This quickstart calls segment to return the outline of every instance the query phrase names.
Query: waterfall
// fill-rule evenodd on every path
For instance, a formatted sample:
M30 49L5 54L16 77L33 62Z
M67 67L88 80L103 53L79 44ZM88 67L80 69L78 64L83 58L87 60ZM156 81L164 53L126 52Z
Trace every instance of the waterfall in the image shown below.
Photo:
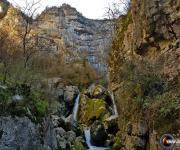
M108 91L109 95L110 94L113 105L114 114L110 116L110 117L106 119L106 121L110 121L115 119L118 118L118 114L117 107L115 102L113 93Z
M79 93L77 97L76 97L73 109L73 114L72 112L73 116L73 121L76 122L77 122L77 118L79 106L80 95Z
M91 142L90 129L91 128L84 128L84 134L86 142L86 143L88 146L89 150L110 150L110 148L106 147L97 147L92 145Z
M86 142L87 146L88 144L89 150L110 150L110 148L108 147L97 147L92 145L91 142L90 128L84 128L84 134ZM79 93L75 100L75 101L72 114L73 119L73 123L76 127L77 120L77 118L79 107L80 97L80 93ZM117 118L118 116L117 108L115 102L113 93L109 92L109 94L110 94L113 106L113 111L114 109L113 115L112 115L108 118L105 120L110 121Z

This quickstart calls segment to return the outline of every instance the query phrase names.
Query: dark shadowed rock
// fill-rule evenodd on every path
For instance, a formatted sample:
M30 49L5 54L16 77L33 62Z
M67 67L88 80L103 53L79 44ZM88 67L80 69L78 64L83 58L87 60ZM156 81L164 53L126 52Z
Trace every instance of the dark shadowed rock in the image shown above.
M74 100L79 93L79 91L77 87L75 86L66 86L64 90L65 91L64 94L64 101L70 106L72 106L74 104Z
M105 142L107 138L107 133L106 133L104 125L99 121L95 121L92 125L90 129L91 137L91 141L93 145L100 146L104 146Z

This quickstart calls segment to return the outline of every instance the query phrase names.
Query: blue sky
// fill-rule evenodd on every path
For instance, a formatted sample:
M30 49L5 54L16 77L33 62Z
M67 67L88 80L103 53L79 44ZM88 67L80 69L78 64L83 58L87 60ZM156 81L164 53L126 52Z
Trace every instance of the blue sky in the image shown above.
M83 14L85 17L93 19L100 19L105 18L106 7L108 7L112 2L116 2L119 0L41 0L41 6L39 10L38 8L39 13L47 6L60 6L64 3L70 4L71 6L76 8L79 12ZM9 2L14 3L12 4L23 6L25 4L25 0L9 0ZM32 0L28 0L28 2L34 1ZM38 0L33 0L36 1Z

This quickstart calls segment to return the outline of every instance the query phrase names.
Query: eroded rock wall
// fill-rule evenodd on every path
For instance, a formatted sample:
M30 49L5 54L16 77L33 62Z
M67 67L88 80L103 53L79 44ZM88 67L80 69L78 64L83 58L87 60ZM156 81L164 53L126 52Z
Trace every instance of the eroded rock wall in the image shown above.
M141 67L146 62L155 68L155 64L159 66L158 70L155 71L155 74L160 74L168 79L169 83L178 86L180 82L180 44L180 10L180 2L177 0L165 0L167 1L159 0L132 0L130 10L126 16L122 16L118 19L116 32L110 52L109 57L109 83L110 89L114 91L115 98L119 113L119 124L121 139L127 150L138 149L146 149L155 150L160 149L158 142L160 137L160 133L154 130L154 124L158 124L156 118L151 122L144 111L144 106L136 106L138 100L143 100L144 89L145 85L137 82L142 79L134 78L134 75L140 77L142 72L134 72L133 76L125 77L127 81L122 78L122 71L125 63L130 62L135 62L137 66ZM128 76L131 72L133 66L129 65L125 72ZM151 97L151 100L154 100L154 105L157 104L155 99ZM169 99L169 105L173 99L171 96ZM153 114L158 112L150 112L150 116ZM154 81L152 81L147 84L148 86ZM175 125L176 119L174 119L174 127ZM137 97L141 97L143 99L138 99ZM159 109L163 107L162 103ZM168 130L166 126L164 131ZM145 70L149 70L145 66ZM152 124L148 125L150 121ZM139 134L143 131L142 135ZM167 97L163 98L167 100ZM159 128L163 128L161 125Z

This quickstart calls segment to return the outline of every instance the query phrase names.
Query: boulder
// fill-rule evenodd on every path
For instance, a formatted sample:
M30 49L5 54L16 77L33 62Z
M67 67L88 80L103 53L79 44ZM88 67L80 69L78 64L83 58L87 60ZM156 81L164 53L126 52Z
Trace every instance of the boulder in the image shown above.
M91 137L91 141L93 145L98 146L104 146L105 143L107 139L107 134L104 126L103 123L102 123L99 121L95 121L92 125L90 129Z
M44 140L44 144L50 146L50 150L59 149L63 150L70 149L74 143L74 142L76 138L76 134L75 132L71 130L67 131L66 129L66 125L62 125L64 126L62 127L60 127L62 121L64 124L66 119L63 117L54 116L52 117L51 115L50 122L53 122L48 125L48 127L47 131L43 131L43 134L46 134L42 136ZM45 126L47 126L47 123L45 123Z
M70 148L73 150L86 150L85 146L83 145L84 143L84 141L82 137L77 137L72 147Z
M73 123L72 119L72 115L70 115L66 118L62 116L60 117L56 115L51 115L52 124L54 128L62 127L65 131L70 131L72 128L72 121Z
M24 101L24 97L21 95L14 95L12 98L12 102L15 103L19 103L23 101Z
M106 102L104 100L98 99L91 99L89 98L85 95L81 95L80 105L79 116L78 118L80 123L87 124L85 125L90 125L96 120L100 120L102 121L109 117L109 113L107 108L106 107Z
M56 115L51 115L51 117L52 123L54 128L60 127L64 128L65 126L65 121L64 117L60 117Z
M99 85L92 84L85 92L86 95L91 98L99 98L103 96L105 94L106 90L103 86Z
M75 141L76 137L76 133L73 131L70 131L66 132L65 139L68 141L66 142L73 143Z
M38 126L34 124L31 120L26 117L21 118L17 117L14 118L10 117L1 117L0 120L0 149L3 150L11 150L24 149L28 150L33 149L42 149L41 141L40 140L40 136L38 130Z
M66 134L65 130L62 128L58 128L54 130L56 130L56 137L58 148L59 149L66 150L67 146L67 142L65 138L64 138Z
M74 103L74 100L79 93L79 91L78 87L74 86L66 86L64 90L64 100L68 105L68 106L72 107Z
M106 90L103 86L99 85L96 85L94 89L93 88L92 97L94 98L98 98L104 94Z
M73 144L76 138L76 136L75 132L71 131L66 132L63 128L59 127L61 128L57 128L55 129L56 133L56 137L58 144L58 148L61 149L65 150L71 147Z

